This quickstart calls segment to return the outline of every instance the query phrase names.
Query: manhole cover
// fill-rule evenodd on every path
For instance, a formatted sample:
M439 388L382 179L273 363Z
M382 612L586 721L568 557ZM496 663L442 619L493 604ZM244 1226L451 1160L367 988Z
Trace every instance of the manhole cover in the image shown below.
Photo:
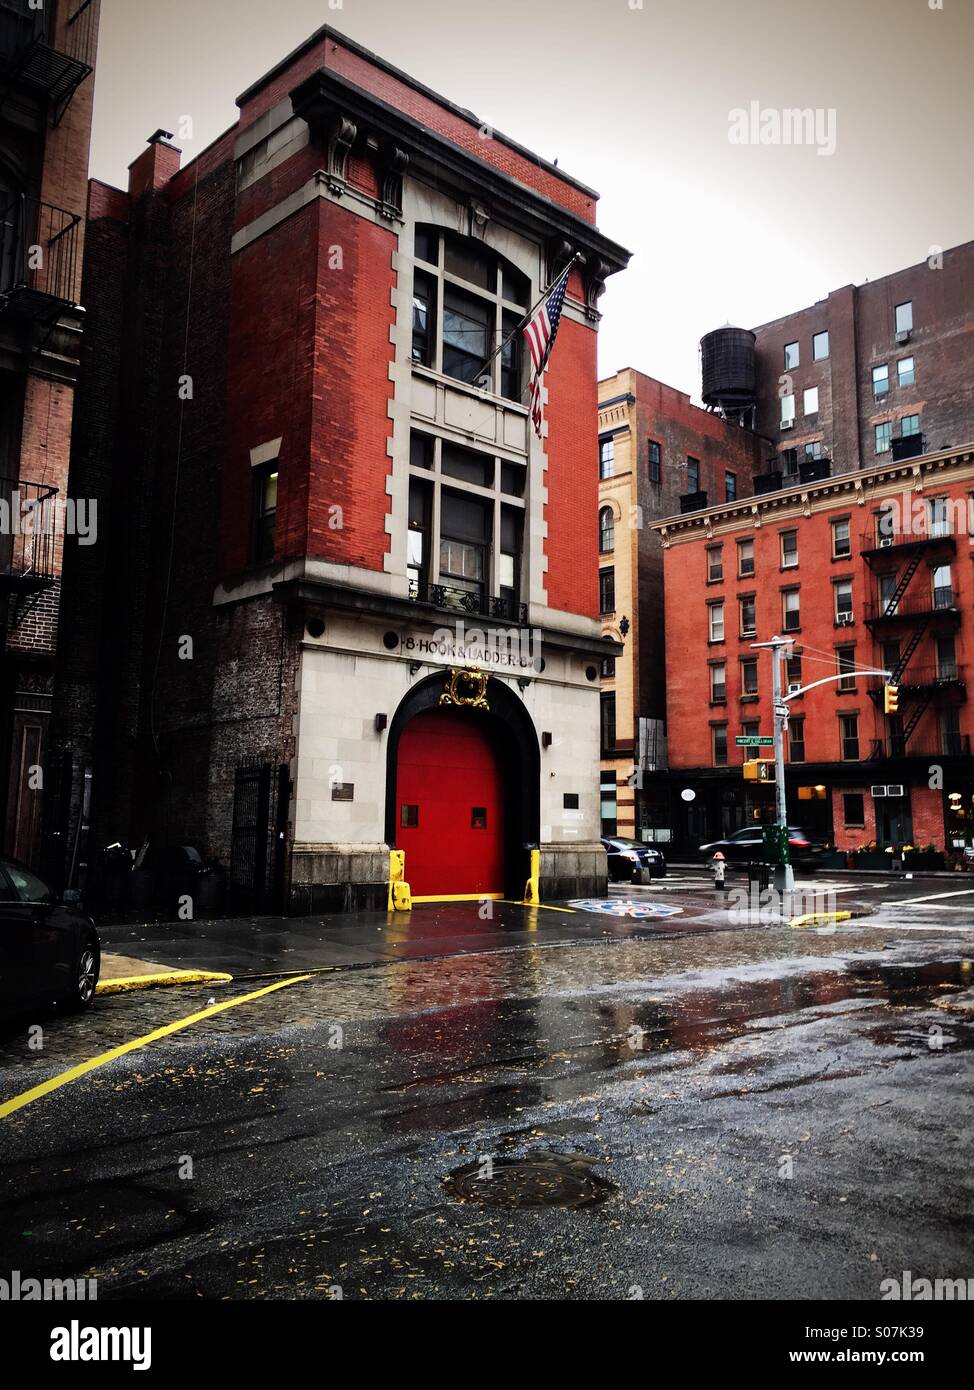
M591 1165L599 1160L578 1154L530 1153L516 1158L481 1158L455 1170L443 1180L451 1194L459 1200L500 1207L551 1207L576 1208L603 1201L617 1189L612 1184L591 1171Z
M574 900L569 903L569 907L585 912L638 919L663 918L679 915L683 912L682 907L651 901L613 898L609 899L592 899Z

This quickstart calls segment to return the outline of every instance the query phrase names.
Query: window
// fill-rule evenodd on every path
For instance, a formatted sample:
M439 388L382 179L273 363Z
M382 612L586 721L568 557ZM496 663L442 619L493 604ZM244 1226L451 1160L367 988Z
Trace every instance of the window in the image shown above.
M614 521L613 510L609 505L600 509L599 514L599 548L601 553L611 553L614 549Z
M719 581L723 580L723 545L716 545L707 548L707 577L709 582Z
M421 598L425 596L425 586L428 579L430 518L432 491L430 485L415 478L410 478L409 517L407 537L407 567L409 579L409 590L411 598Z
M728 761L728 747L727 724L716 724L711 726L712 730L712 757L714 766L726 766Z
M857 714L845 714L839 716L841 759L847 761L859 761L859 719Z
M896 514L893 506L887 505L880 509L876 517L876 526L877 540L881 541L894 536L894 526Z
M843 793L842 797L843 807L843 821L846 828L863 828L865 824L865 798L863 793Z
M721 642L725 640L724 602L708 604L709 642Z
M730 471L725 471L725 501L730 502L736 501L737 496L737 478L736 474Z
M746 577L753 576L755 572L754 543L751 539L737 541L738 549L738 577Z
M741 681L742 695L746 697L758 695L758 658L744 658L741 662Z
M12 882L17 896L21 902L36 903L50 903L54 901L53 894L47 884L22 865L7 860L6 869Z
M938 610L952 608L954 604L951 569L949 565L940 565L933 568L932 574L933 596L933 607Z
M967 750L965 737L962 733L960 727L960 717L958 709L954 707L943 710L940 720L940 728L943 753L948 756L960 756L965 754Z
M802 658L800 654L796 654L787 658L786 663L786 677L788 685L801 685L802 681Z
M272 562L275 555L275 536L278 495L278 463L276 460L252 469L252 515L251 560L253 564L260 565Z
M804 716L792 716L789 721L788 730L788 754L790 762L796 763L805 761L805 755Z
M942 680L951 680L956 679L958 672L956 657L956 644L953 635L937 636L936 645L936 651L937 659L936 666L938 678Z
M414 254L418 264L414 274L412 325L412 360L464 382L478 385L507 399L520 401L522 393L521 334L514 332L530 302L530 279L478 240L423 223L416 230ZM437 306L442 303L442 341L436 341ZM503 350L491 358L494 348L503 343Z
M913 328L913 319L912 302L909 301L895 306L895 329L897 334L911 332Z
M600 613L604 615L614 612L615 606L614 567L601 568L599 572L600 596Z
M611 436L599 440L599 479L606 479L612 477L614 473L614 441Z
M568 810L578 810L580 805L578 793L566 793L563 794L563 809Z
M481 611L484 598L484 585L488 577L489 503L477 497L444 488L441 494L441 511L439 553L440 578L456 598L458 606L465 606L473 597Z
M911 356L898 360L897 365L897 383L899 387L911 386L915 384L915 379L914 358Z
M787 477L796 473L799 465L798 460L798 451L794 448L789 448L781 451L779 458L782 474Z
M797 567L799 563L798 544L798 530L789 530L781 533L780 539L781 553L781 568L787 568Z
M905 438L920 434L920 418L918 414L912 414L903 417L901 421L901 437Z
M819 361L829 358L829 335L828 331L822 331L813 335L812 343L813 347L813 361Z
M793 342L784 345L784 370L789 371L798 367L800 363L799 342Z
M616 674L616 657L604 657L601 662L601 674L602 678L614 678Z
M754 595L744 596L739 599L740 615L740 635L743 637L756 636L756 600Z
M694 493L700 490L700 461L692 456L688 456L687 461L687 485L688 493Z
M832 541L832 554L835 558L851 556L851 541L850 522L848 518L835 520L831 523Z
M851 619L853 611L852 580L841 580L834 583L835 607L836 621L846 618Z
M819 408L819 389L817 386L805 389L803 396L803 410L805 416L812 416L817 415Z
M836 648L837 670L841 678L837 683L837 691L844 693L854 692L856 688L856 683L854 675L848 673L854 672L855 664L855 645L849 645Z
M889 389L889 371L888 364L883 364L872 368L873 393L876 398L885 395Z
M795 419L795 399L794 394L788 394L781 397L781 425L793 424Z
M806 460L816 460L822 458L822 440L810 441L804 445L804 455Z
M614 693L603 693L600 698L600 727L601 747L603 752L614 750L616 739L616 697Z
M726 704L726 662L715 662L710 665L710 680L711 684L710 699L712 704Z
M658 483L661 481L661 450L659 442L651 439L648 443L648 456L649 478L651 482Z
M896 610L891 606L897 583L897 576L895 572L884 572L877 576L878 595L880 607L885 614Z
M785 631L794 631L800 629L800 591L796 589L783 590L782 597L783 626Z
M604 837L615 835L617 830L617 790L615 773L603 773L600 782L600 800L601 832Z
M419 806L415 804L411 804L401 803L400 824L401 828L415 828L419 826Z
M880 454L889 451L891 447L892 429L892 423L887 421L875 425L875 453Z
M952 532L948 499L944 497L930 499L928 503L928 530L930 535L936 537L949 536Z

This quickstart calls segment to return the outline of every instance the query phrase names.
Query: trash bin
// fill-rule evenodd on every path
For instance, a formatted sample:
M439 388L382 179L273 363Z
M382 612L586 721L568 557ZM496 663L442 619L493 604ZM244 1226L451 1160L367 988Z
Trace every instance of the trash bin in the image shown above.
M770 883L770 866L763 862L749 861L747 866L749 891L755 887L760 891L766 890Z

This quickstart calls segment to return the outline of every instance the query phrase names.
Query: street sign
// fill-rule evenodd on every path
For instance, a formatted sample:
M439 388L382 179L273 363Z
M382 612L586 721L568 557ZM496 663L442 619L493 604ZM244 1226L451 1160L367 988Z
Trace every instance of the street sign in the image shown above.
M772 736L737 736L734 743L738 746L773 746L774 740Z
M789 713L789 707L784 704L776 704L774 707L774 714L779 717L787 718Z

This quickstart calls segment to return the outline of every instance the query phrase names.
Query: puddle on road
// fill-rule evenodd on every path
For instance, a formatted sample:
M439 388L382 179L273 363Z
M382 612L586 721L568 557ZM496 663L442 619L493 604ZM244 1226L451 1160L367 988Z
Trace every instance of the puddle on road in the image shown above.
M529 1152L519 1157L478 1159L455 1170L442 1180L455 1200L495 1207L513 1208L554 1206L573 1209L600 1203L617 1191L615 1186L591 1170L600 1159L577 1153Z

